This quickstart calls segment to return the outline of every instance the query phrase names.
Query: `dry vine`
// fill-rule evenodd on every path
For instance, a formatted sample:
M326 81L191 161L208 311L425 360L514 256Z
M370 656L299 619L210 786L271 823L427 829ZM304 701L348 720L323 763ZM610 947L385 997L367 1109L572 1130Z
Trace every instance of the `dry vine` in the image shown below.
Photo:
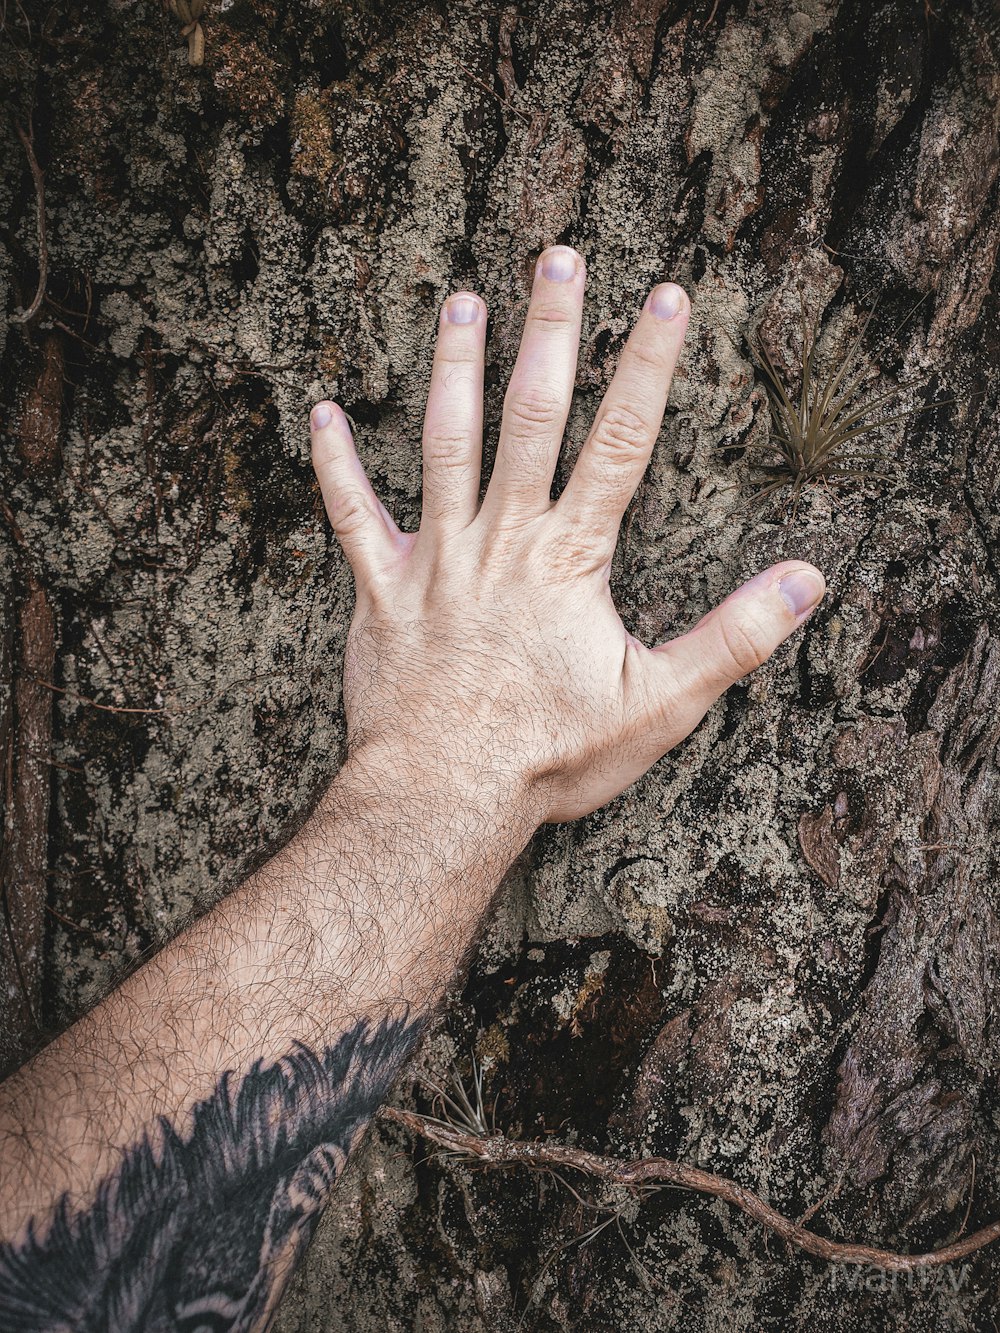
M394 1107L384 1107L379 1115L400 1124L451 1153L478 1160L482 1165L498 1167L520 1165L536 1170L569 1169L631 1190L667 1187L681 1187L719 1198L739 1209L790 1244L814 1256L832 1262L862 1264L889 1271L901 1272L946 1265L960 1260L1000 1238L1000 1221L995 1221L962 1240L923 1254L906 1254L855 1243L836 1243L783 1216L752 1191L729 1179L665 1158L620 1159L552 1143L511 1140L502 1135L483 1135L462 1130L442 1121Z
M29 307L21 313L10 316L11 323L27 323L38 313L45 296L48 274L48 251L47 246L44 183L44 175L37 160L34 149L33 131L30 122L27 133L20 123L15 122L16 131L25 151L35 191L36 205L36 224L38 255L38 280L35 295Z

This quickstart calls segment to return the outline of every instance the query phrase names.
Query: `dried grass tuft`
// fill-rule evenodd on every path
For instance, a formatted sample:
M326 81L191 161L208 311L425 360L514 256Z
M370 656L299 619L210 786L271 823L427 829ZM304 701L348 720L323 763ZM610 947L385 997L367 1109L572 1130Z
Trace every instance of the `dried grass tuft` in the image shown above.
M895 423L953 400L938 400L886 416L874 415L906 391L926 381L926 377L904 381L868 400L864 396L870 378L866 369L858 366L859 352L879 302L872 306L846 356L821 379L817 371L817 323L809 324L803 300L801 309L802 369L797 387L786 386L759 336L752 348L765 377L772 426L766 442L723 444L720 449L759 448L765 456L750 463L756 474L752 503L760 504L784 489L791 491L785 506L794 522L803 490L810 484L838 484L869 479L894 480L891 474L863 464L870 462L885 464L886 454L878 452L861 453L855 447L858 441ZM897 334L918 307L919 301L896 329Z

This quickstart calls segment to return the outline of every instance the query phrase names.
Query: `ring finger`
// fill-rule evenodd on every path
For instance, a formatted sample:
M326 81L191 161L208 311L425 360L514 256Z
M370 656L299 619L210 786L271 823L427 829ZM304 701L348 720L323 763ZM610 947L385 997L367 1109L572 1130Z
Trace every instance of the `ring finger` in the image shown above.
M621 520L642 478L660 429L673 373L684 339L691 306L685 292L674 283L661 284L653 290L624 348L618 366L556 509L561 521L578 533L588 533L595 542L602 562L613 553Z

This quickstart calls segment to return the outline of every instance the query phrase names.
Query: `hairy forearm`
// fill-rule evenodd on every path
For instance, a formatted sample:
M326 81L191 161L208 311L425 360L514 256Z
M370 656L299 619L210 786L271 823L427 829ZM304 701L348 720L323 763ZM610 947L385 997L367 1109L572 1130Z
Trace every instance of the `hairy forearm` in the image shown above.
M203 1253L197 1268L212 1273L203 1251L231 1252L234 1233L251 1233L239 1274L224 1260L218 1276L240 1311L234 1328L262 1328L351 1148L410 1051L423 1022L466 949L507 866L531 835L536 821L528 794L500 781L472 783L415 763L364 755L348 763L301 832L265 867L130 977L118 990L0 1087L0 1229L10 1246L0 1257L0 1303L12 1329L46 1327L10 1302L20 1296L73 1326L93 1301L117 1302L136 1222L168 1204L152 1249L184 1273L183 1251L197 1235ZM127 1275L147 1298L191 1312L213 1293L174 1289L155 1265ZM88 1278L77 1298L61 1282L46 1294L42 1270L59 1245L72 1250L61 1265ZM60 1199L83 1225L67 1237L45 1235ZM29 1223L41 1245L27 1244ZM94 1208L103 1181L104 1205ZM150 1265L148 1245L138 1264Z

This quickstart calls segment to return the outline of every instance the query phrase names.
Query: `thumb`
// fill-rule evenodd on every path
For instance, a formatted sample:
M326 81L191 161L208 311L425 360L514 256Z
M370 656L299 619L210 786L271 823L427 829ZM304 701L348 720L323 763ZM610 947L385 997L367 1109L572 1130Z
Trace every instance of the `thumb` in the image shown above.
M690 631L653 649L653 664L665 677L664 687L673 695L675 709L679 693L686 707L699 719L728 687L762 665L822 600L827 586L821 572L813 566L800 561L787 561L772 566L745 583L704 616Z

